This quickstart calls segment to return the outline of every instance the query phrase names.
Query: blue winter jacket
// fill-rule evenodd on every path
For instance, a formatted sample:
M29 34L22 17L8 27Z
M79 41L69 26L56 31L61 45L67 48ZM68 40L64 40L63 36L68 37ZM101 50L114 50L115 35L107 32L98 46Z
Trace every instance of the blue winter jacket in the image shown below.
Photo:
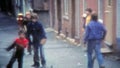
M87 27L86 25L85 36L84 41L86 42L90 40L103 40L104 39L106 34L106 30L103 24L97 21L91 21L88 25Z
M32 35L33 39L33 43L38 42L40 42L41 39L46 38L46 34L42 25L40 22L32 22L28 24L27 27L28 31L27 29L28 36Z

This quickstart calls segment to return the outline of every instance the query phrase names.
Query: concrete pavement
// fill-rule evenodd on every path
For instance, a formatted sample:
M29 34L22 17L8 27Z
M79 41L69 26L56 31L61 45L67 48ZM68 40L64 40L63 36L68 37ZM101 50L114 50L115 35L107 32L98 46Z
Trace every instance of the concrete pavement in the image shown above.
M78 47L68 43L67 42L56 38L55 33L53 31L49 31L48 29L47 34L48 39L46 45L44 45L45 50L45 54L47 62L47 68L87 68L87 58L86 54L81 46ZM17 32L18 30L16 22L13 18L6 16L2 15L4 16L0 16L0 22L1 20L0 25L0 68L5 68L5 67L9 60L12 54L12 50L11 52L6 52L4 48L5 48L11 44L14 39L17 35ZM106 59L105 57L105 62L106 68L120 68L120 62L118 61L113 60L115 59L111 59L107 57ZM32 59L33 55L25 55L24 58L24 63L23 68L32 68L31 66L33 63ZM95 65L94 65L95 67L93 68L98 68L97 60L96 62L95 60ZM17 62L15 63L13 68L17 68Z

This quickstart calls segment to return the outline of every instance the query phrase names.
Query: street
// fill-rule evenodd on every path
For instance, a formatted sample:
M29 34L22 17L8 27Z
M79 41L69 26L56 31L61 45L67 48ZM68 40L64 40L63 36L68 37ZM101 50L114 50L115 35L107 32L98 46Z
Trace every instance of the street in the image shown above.
M60 39L58 39L56 38L56 34L54 33L52 29L48 29L46 32L47 32L47 42L44 46L45 50L45 55L47 62L47 68L87 68L87 57L86 52L84 52L83 48L80 46L76 46L69 43L64 40ZM1 12L0 14L0 68L5 68L5 67L9 61L11 57L13 51L8 52L4 50L6 49L5 48L9 46L17 35L18 28L15 20L13 20L15 19L5 15L4 16ZM105 58L105 64L106 68L120 68L120 61L113 60L108 58ZM24 58L23 65L24 63L23 68L32 68L31 66L33 63L33 54L31 55L25 55ZM93 68L98 68L97 60L96 62L95 60L95 65L94 65L95 67ZM15 63L13 68L17 68L17 63Z

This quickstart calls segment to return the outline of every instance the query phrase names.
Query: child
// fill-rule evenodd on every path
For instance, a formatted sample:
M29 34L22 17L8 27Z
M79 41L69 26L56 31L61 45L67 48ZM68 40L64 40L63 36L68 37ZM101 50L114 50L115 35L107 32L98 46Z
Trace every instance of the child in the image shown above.
M29 35L31 35L33 39L32 44L33 42L34 54L34 58L33 56L34 62L35 63L31 66L36 67L38 67L36 68L40 67L39 57L39 53L40 53L41 63L43 68L46 68L46 61L44 53L44 46L43 46L46 42L47 39L45 31L41 23L39 22L38 21L38 15L35 13L33 13L32 18L32 23L28 24L28 28L27 26Z
M16 39L11 46L10 46L5 50L9 51L14 48L16 48L16 50L13 54L11 59L7 66L7 68L12 68L13 64L17 58L18 62L18 68L22 68L23 64L23 61L24 49L25 48L28 46L28 41L25 37L25 35L24 31L19 31L18 33L19 37L17 38Z
M23 20L24 21L23 19L24 17L22 13L19 13L17 18L17 22L19 27L19 30L24 30Z
M27 32L28 29L27 28L28 24L32 22L31 17L32 17L31 12L26 12L26 14L24 18L24 22L23 22L25 33L26 31L26 37L29 41L29 45L27 51L28 49L29 55L33 54L31 53L32 51L32 39L30 38L31 34L30 36L28 30Z

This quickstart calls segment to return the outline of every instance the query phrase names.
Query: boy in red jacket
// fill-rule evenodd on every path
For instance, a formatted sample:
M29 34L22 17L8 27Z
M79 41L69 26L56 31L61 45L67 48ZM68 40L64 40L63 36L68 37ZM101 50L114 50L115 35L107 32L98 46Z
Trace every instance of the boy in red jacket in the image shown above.
M15 39L15 40L12 45L7 48L6 50L9 51L14 48L16 48L16 50L13 54L12 57L7 66L7 68L12 68L13 64L17 58L18 62L18 68L22 68L23 64L23 61L24 49L25 48L28 46L28 41L25 37L25 35L24 31L19 31L18 36L19 34L19 37Z

